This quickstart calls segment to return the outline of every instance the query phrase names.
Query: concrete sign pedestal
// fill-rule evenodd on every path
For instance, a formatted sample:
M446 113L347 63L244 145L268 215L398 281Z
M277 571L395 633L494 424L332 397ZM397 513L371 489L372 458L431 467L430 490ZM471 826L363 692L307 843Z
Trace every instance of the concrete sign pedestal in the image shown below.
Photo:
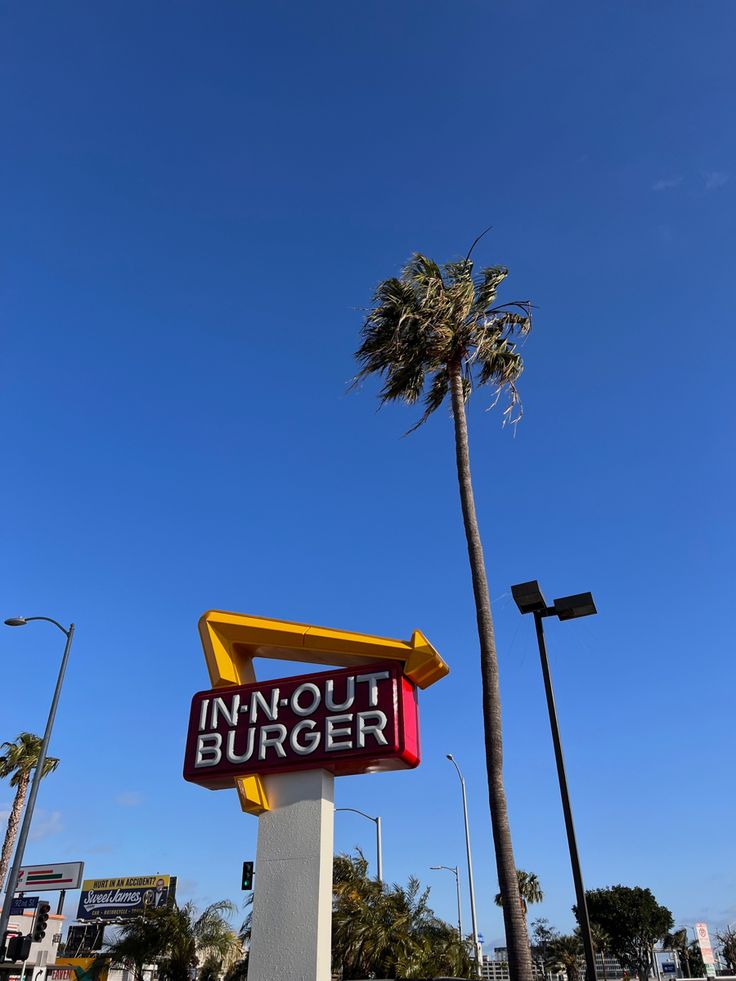
M334 776L325 770L307 770L264 778L271 809L259 816L251 945L249 958L248 981L331 981L331 932L334 801Z

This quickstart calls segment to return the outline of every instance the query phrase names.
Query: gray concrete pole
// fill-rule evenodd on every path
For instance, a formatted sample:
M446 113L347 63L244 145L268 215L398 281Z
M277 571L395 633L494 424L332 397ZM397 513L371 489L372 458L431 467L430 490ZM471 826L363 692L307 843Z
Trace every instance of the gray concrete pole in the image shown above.
M7 881L4 904L0 918L0 944L4 961L5 952L5 937L8 927L12 902L17 886L18 874L23 862L24 852L29 833L36 801L46 759L49 744L75 629L72 623L67 631L58 622L47 617L31 617L27 618L17 618L17 622L10 624L15 625L36 620L44 620L57 626L67 636L62 659L35 770L29 793L26 807L13 862Z
M459 776L461 787L465 834L468 874L472 933L477 977L482 978L482 960L479 947L476 912L471 850L466 789L464 778L456 761L450 753L446 756L453 764Z

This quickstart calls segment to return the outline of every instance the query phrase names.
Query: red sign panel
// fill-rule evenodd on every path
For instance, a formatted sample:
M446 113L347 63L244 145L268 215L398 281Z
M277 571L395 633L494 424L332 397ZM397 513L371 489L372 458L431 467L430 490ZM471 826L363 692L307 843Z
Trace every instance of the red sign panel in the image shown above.
M286 772L302 769L326 769L338 775L416 767L420 757L416 688L402 673L400 663L387 662L234 687L226 687L197 693L192 701L184 765L184 779L215 789L232 786L233 777Z

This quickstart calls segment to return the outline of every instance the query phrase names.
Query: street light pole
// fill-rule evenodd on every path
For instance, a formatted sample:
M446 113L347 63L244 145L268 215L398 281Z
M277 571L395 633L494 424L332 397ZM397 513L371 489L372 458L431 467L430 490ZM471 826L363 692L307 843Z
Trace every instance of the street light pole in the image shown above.
M576 839L565 767L552 684L548 661L541 613L535 612L534 616L552 735L565 823L577 902L577 909L586 960L586 981L596 981L595 955L593 946L585 892Z
M461 900L459 873L459 866L451 867L441 865L429 867L433 870L446 870L455 876L457 901L458 929L459 936L461 943L463 938Z
M472 933L477 977L482 978L482 960L479 948L475 901L474 885L467 804L466 786L461 770L452 754L446 754L448 759L454 766L457 772L461 786L465 834L468 874Z
M60 694L68 661L75 628L73 622L67 630L57 621L47 616L10 618L4 622L9 626L23 626L32 621L49 621L64 633L66 641L55 688L29 794L12 866L8 876L2 912L0 916L0 948L3 961L5 957L6 935L12 902L17 886L18 874L23 862L24 852L31 825L35 804L44 767Z
M335 808L335 812L342 811L348 811L358 814L375 823L376 827L376 851L377 873L377 881L383 884L382 865L382 823L380 815L373 817L357 809L348 807Z
M543 617L557 615L562 621L597 613L591 593L586 593L554 600L552 607L548 607L536 580L512 587L512 594L521 613L533 612L540 656L563 810L577 903L577 913L586 961L586 981L596 981L596 965L585 892L575 833L555 702L543 628Z

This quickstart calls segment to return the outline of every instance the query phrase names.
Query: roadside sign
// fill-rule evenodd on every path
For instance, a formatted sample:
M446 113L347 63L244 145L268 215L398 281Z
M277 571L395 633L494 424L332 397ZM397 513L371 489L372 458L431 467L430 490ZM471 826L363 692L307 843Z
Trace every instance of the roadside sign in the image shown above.
M184 768L185 779L214 789L232 787L235 777L288 772L307 769L323 769L342 775L417 767L420 760L417 691L398 663L385 661L353 667L197 693L192 702Z
M10 915L21 915L27 909L35 909L39 901L40 897L36 896L25 896L14 897L11 904Z
M84 865L83 861L74 863L50 864L20 867L16 890L21 891L27 890L48 891L75 889L81 885Z
M704 964L707 968L715 965L715 958L711 943L707 926L705 923L696 923L695 925L698 942ZM715 976L715 970L711 973Z
M199 619L199 632L213 689L255 685L254 657L357 669L388 660L401 666L401 672L410 683L421 689L429 687L448 673L449 668L421 631L415 630L408 641L211 609ZM247 752L248 743L255 734L241 732L238 741L245 739L245 753L230 751L230 756L238 755L242 764L241 771L226 778L224 764L219 785L237 787L241 809L255 815L262 814L270 808L264 782L260 773L246 765L250 755L260 758L260 744L253 755ZM223 732L210 731L203 743L211 750L223 739ZM213 690L211 696L213 704L202 709L205 715L203 722L212 721L213 706L218 703L218 692ZM311 729L315 720L303 719L308 725L300 727L295 737L304 745L305 728ZM320 733L312 732L306 743L316 749ZM285 727L280 719L269 733L275 738ZM263 749L280 758L279 750L270 743ZM210 764L217 753L204 753ZM234 732L226 733L228 742L235 740ZM383 764L382 769L402 768L400 763L395 767ZM250 710L250 704L246 701L242 711ZM241 728L246 722L239 713ZM312 769L300 763L298 769ZM346 700L345 713L350 703L349 696ZM213 786L213 781L206 779L206 785ZM314 769L324 769L318 762ZM353 773L365 771L354 768Z
M663 974L676 975L676 965L670 961L666 961L661 964Z

